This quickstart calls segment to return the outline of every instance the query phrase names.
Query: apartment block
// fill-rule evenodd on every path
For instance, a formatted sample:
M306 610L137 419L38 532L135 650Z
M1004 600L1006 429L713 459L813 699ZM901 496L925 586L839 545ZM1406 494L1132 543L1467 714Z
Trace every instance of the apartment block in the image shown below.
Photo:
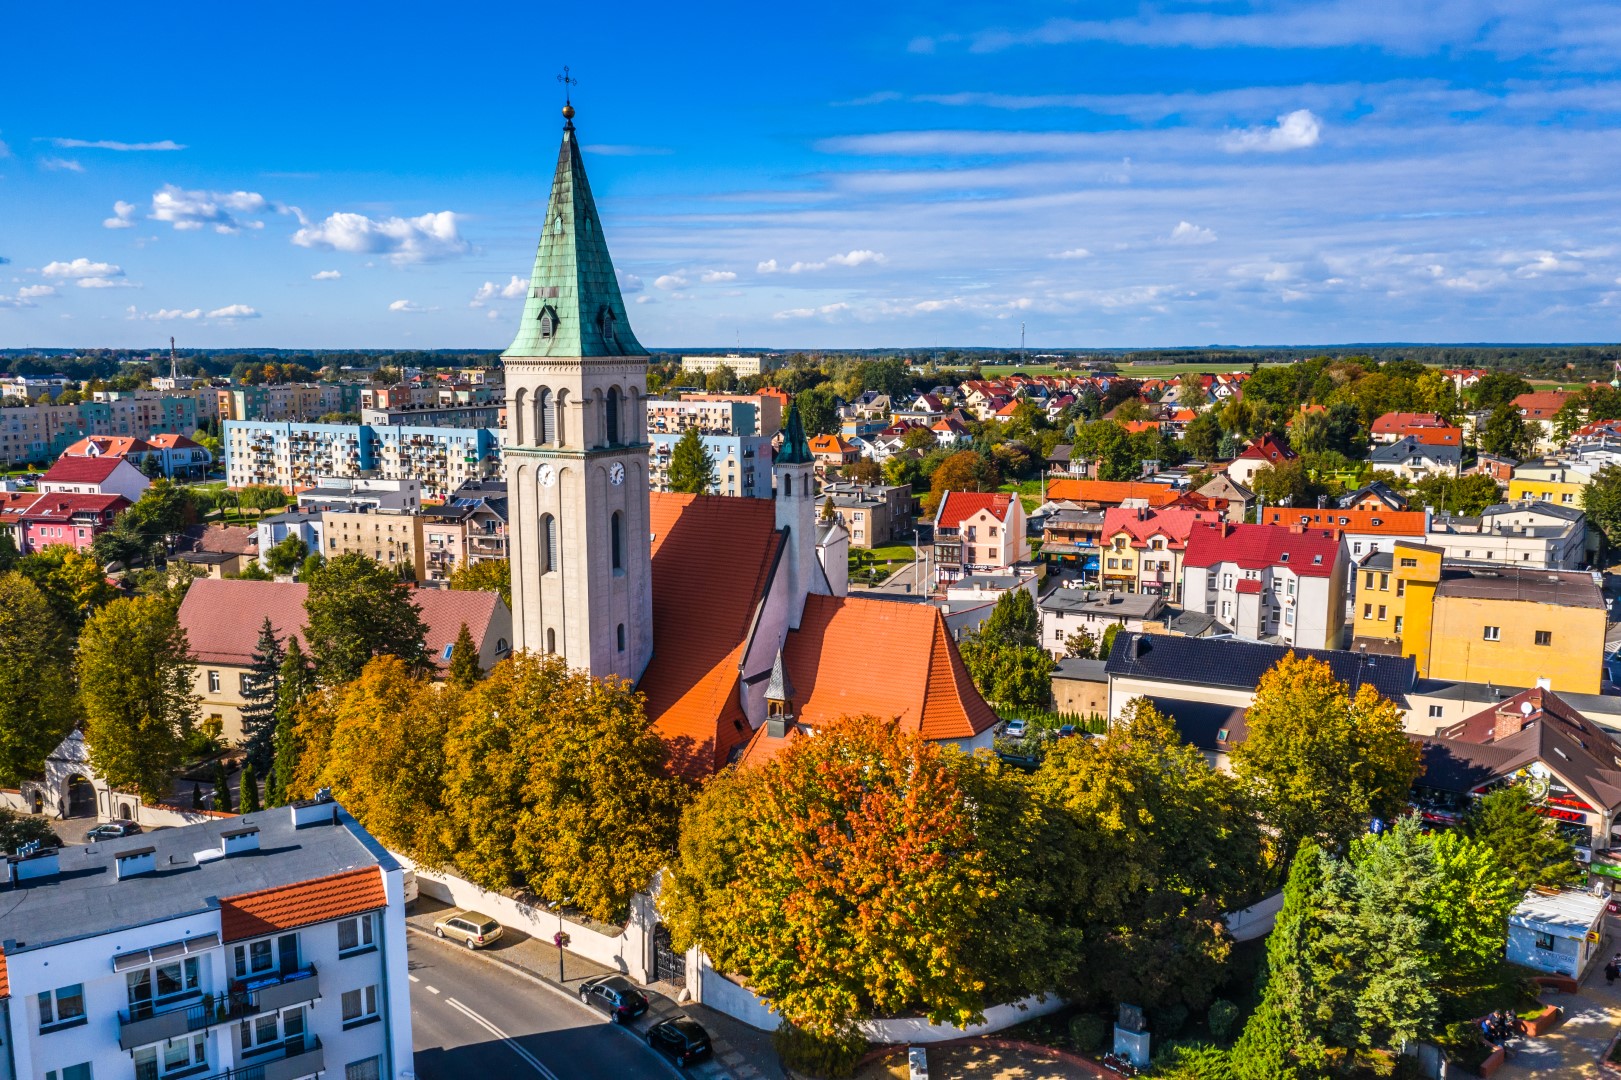
M331 413L356 412L361 408L364 385L360 383L293 384L289 383L234 387L209 391L215 398L215 412L222 421L281 421L308 422Z
M772 439L761 435L702 434L702 442L714 465L716 479L709 493L745 497L768 498L772 496ZM649 432L649 477L652 491L668 491L669 467L675 447L682 434Z
M910 485L865 485L853 482L828 482L820 488L824 508L829 502L848 534L853 548L870 548L914 540L913 533L915 525L914 500Z
M224 444L227 484L233 488L262 483L296 491L314 485L321 476L420 480L425 497L443 498L468 481L501 477L501 431L490 428L385 427L361 424L276 423L226 421Z
M760 435L759 408L756 403L738 398L716 398L688 396L675 401L651 399L646 402L648 433L667 434L680 434L692 427L704 433L734 435Z
M1336 529L1315 529L1304 526L1222 525L1196 525L1190 534L1183 560L1183 603L1190 610L1201 610L1231 627L1239 637L1315 649L1339 648L1343 635L1350 561L1342 535Z
M0 409L0 464L18 465L52 460L77 441L94 436L149 439L164 432L189 435L214 415L210 389L159 393L153 391L97 392L94 400L62 405L28 405Z
M339 804L327 799L84 846L26 851L6 858L0 871L0 895L5 903L2 984L10 991L3 1012L10 1075L57 1080L151 1079L193 1074L289 1080L326 1075L371 1080L397 1076L413 1064L402 868Z

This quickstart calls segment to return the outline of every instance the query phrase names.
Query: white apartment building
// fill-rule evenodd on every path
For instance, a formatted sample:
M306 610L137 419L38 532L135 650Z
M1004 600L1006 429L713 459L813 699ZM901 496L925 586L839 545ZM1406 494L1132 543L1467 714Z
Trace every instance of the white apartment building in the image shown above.
M1441 548L1447 561L1483 562L1551 569L1579 569L1588 562L1586 516L1580 509L1551 502L1522 501L1489 507L1478 517L1434 517L1423 541L1426 545Z
M500 428L450 428L277 422L227 421L223 427L227 485L234 488L260 483L295 490L309 487L326 477L376 477L388 479L419 479L424 495L442 500L466 482L502 477Z
M770 354L750 355L727 354L723 356L682 356L681 361L683 369L708 375L723 366L730 369L739 377L753 376L774 370L781 365L782 357Z
M1307 648L1338 649L1344 636L1350 558L1339 530L1269 525L1196 525L1191 532L1183 562L1183 603L1188 610L1201 610L1233 628L1240 637Z
M156 1080L183 1075L259 1075L265 1080L293 1080L321 1076L366 1080L396 1077L412 1065L402 867L336 803L328 799L83 846L6 857L0 886L3 957L0 1006L7 1046L0 1058L0 1077L57 1080Z

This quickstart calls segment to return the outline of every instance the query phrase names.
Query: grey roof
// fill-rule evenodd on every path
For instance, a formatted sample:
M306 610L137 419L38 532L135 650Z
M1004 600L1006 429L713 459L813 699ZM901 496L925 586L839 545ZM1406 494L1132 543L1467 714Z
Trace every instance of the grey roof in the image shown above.
M771 671L765 694L767 700L790 702L795 700L794 687L786 671L782 650L779 646Z
M1103 660L1075 658L1066 658L1057 662L1053 675L1053 679L1061 679L1100 683L1107 682L1106 664Z
M1015 575L1002 575L981 573L967 575L949 584L948 589L978 588L1005 591L1018 587L1024 579Z
M322 521L322 511L313 509L297 508L288 510L273 516L259 519L258 524L270 524L279 523L288 524L308 522L312 521L317 522Z
M1165 618L1167 630L1189 637L1197 637L1233 633L1232 628L1222 623L1214 616L1202 612L1187 610L1181 610Z
M1345 651L1310 649L1230 638L1194 638L1127 631L1117 635L1106 666L1110 675L1253 691L1263 675L1292 651L1297 657L1317 659L1329 665L1335 677L1353 693L1367 684L1384 696L1402 705L1415 682L1415 663L1411 657L1357 654Z
M1376 480L1344 496L1337 503L1342 508L1348 507L1370 495L1379 499L1393 510L1404 510L1408 508L1408 498L1392 489L1382 481Z
M1093 615L1121 619L1138 619L1151 618L1166 605L1163 597L1142 593L1138 594L1059 588L1051 591L1039 601L1040 610L1056 613Z
M1481 516L1488 517L1517 512L1531 512L1558 518L1570 522L1581 520L1585 517L1583 510L1577 507L1542 501L1527 501L1497 504L1484 509Z
M1184 740L1203 751L1227 752L1247 738L1247 708L1214 702L1194 701L1148 695L1147 699L1154 707L1172 721Z
M1589 571L1561 571L1513 566L1469 566L1449 564L1443 568L1443 577L1437 589L1437 595L1479 599L1518 600L1568 607L1605 609L1606 605L1601 589Z
M0 887L0 937L8 954L216 909L220 899L372 866L393 870L399 864L339 806L338 825L328 823L293 829L291 809L279 808L177 828L155 830L118 840L60 849L58 876ZM199 862L196 853L220 850L222 834L258 826L260 850ZM154 849L157 872L118 880L114 866L115 853L149 847Z
M1413 457L1424 457L1436 459L1446 459L1461 457L1461 448L1455 445L1437 445L1423 444L1411 436L1405 436L1395 442L1374 447L1369 460L1375 463L1405 461Z

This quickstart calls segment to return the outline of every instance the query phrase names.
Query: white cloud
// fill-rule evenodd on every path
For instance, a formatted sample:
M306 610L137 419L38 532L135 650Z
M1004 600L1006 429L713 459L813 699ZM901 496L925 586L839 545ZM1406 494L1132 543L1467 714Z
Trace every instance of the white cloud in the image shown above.
M337 270L322 270L312 275L311 280L319 281L334 280L339 280L342 276L341 272Z
M121 278L85 277L77 279L76 284L79 288L93 289L126 288L137 287L132 283Z
M493 309L486 311L487 318L491 320L496 320L502 318L501 313Z
M24 286L18 290L18 297L24 299L30 299L56 295L57 291L56 286L40 284Z
M85 170L77 160L55 157L46 157L40 159L39 163L42 168L52 171L69 171L81 173Z
M1316 146L1321 139L1322 120L1308 109L1298 109L1279 116L1275 126L1262 126L1231 132L1226 141L1226 148L1233 152L1255 151L1264 152L1283 152Z
M33 308L39 306L31 300L0 294L0 309L10 309Z
M737 280L737 273L729 271L710 271L702 274L700 278L701 282L706 283L723 283Z
M829 257L828 262L835 265L850 267L857 267L868 263L881 264L887 262L887 257L882 253L870 250L861 249L842 254L836 254Z
M434 307L424 307L410 300L402 299L390 303L389 310L393 312L408 313L424 313L439 310Z
M469 306L476 308L484 306L487 301L497 298L506 299L517 299L525 297L528 290L528 282L514 274L508 283L503 286L487 280L476 292Z
M459 236L457 216L453 211L443 211L410 218L397 217L374 219L355 213L334 213L318 224L306 224L293 235L292 242L298 246L358 254L385 254L396 266L451 257L469 252L472 246Z
M110 150L122 152L175 151L183 150L187 147L170 140L142 143L134 143L111 140L87 140L71 138L54 138L47 141L58 148L69 149L78 148Z
M839 302L820 306L790 309L775 313L773 318L780 320L807 318L819 316L831 316L850 309L851 305L843 302Z
M882 264L888 261L887 256L882 253L866 249L859 249L844 253L835 254L822 261L796 261L784 268L780 268L775 258L757 263L757 273L774 273L780 271L792 274L821 271L831 266L857 267L867 264Z
M120 266L103 262L94 262L85 258L77 258L70 262L54 261L47 264L41 271L44 277L65 278L106 278L123 276L124 272Z
M137 208L135 204L119 200L114 203L114 216L103 220L104 227L111 229L130 228L134 227L133 215Z
M778 269L778 262L774 259L760 261L757 265L757 272L762 274L775 273Z
M644 287L642 278L637 275L629 273L616 269L616 274L621 292L626 294L640 292Z
M126 308L128 319L140 321L158 321L195 320L202 316L201 309L184 310L180 309L162 309L152 312L143 313L133 306Z
M1048 257L1060 260L1073 260L1089 258L1092 253L1087 249L1078 247L1054 253Z
M653 285L658 288L668 290L685 287L689 283L687 278L680 273L662 275L656 278Z
M260 313L253 307L241 304L232 304L227 306L209 311L207 317L213 319L238 320L260 318Z
M1211 243L1217 241L1217 235L1213 230L1195 225L1183 219L1171 232L1168 239L1171 244L1196 245Z
M246 191L222 192L200 190L188 191L173 185L166 185L152 196L150 219L171 224L176 230L193 231L209 227L222 234L233 234L244 228L261 229L264 222L237 215L260 214L280 209L260 194Z

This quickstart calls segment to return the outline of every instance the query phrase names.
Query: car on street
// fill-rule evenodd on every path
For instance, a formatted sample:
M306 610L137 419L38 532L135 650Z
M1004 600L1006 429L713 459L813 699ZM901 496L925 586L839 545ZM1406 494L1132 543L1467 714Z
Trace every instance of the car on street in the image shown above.
M495 919L475 911L464 910L455 912L435 922L434 931L438 937L463 943L470 949L477 949L491 944L502 936L503 928Z
M1007 722L1004 733L1005 737L1011 739L1021 739L1026 735L1027 729L1027 722L1021 718L1015 718Z
M711 1054L711 1044L707 1032L697 1021L682 1015L664 1021L653 1026L647 1033L647 1040L650 1046L670 1059L679 1068L684 1068L690 1063L708 1058Z
M608 975L589 980L580 986L579 995L582 1002L608 1015L614 1023L624 1024L646 1012L648 1008L648 999L627 979L620 975Z
M139 824L132 822L109 822L90 829L86 834L86 843L92 843L136 835L142 833L142 828Z

